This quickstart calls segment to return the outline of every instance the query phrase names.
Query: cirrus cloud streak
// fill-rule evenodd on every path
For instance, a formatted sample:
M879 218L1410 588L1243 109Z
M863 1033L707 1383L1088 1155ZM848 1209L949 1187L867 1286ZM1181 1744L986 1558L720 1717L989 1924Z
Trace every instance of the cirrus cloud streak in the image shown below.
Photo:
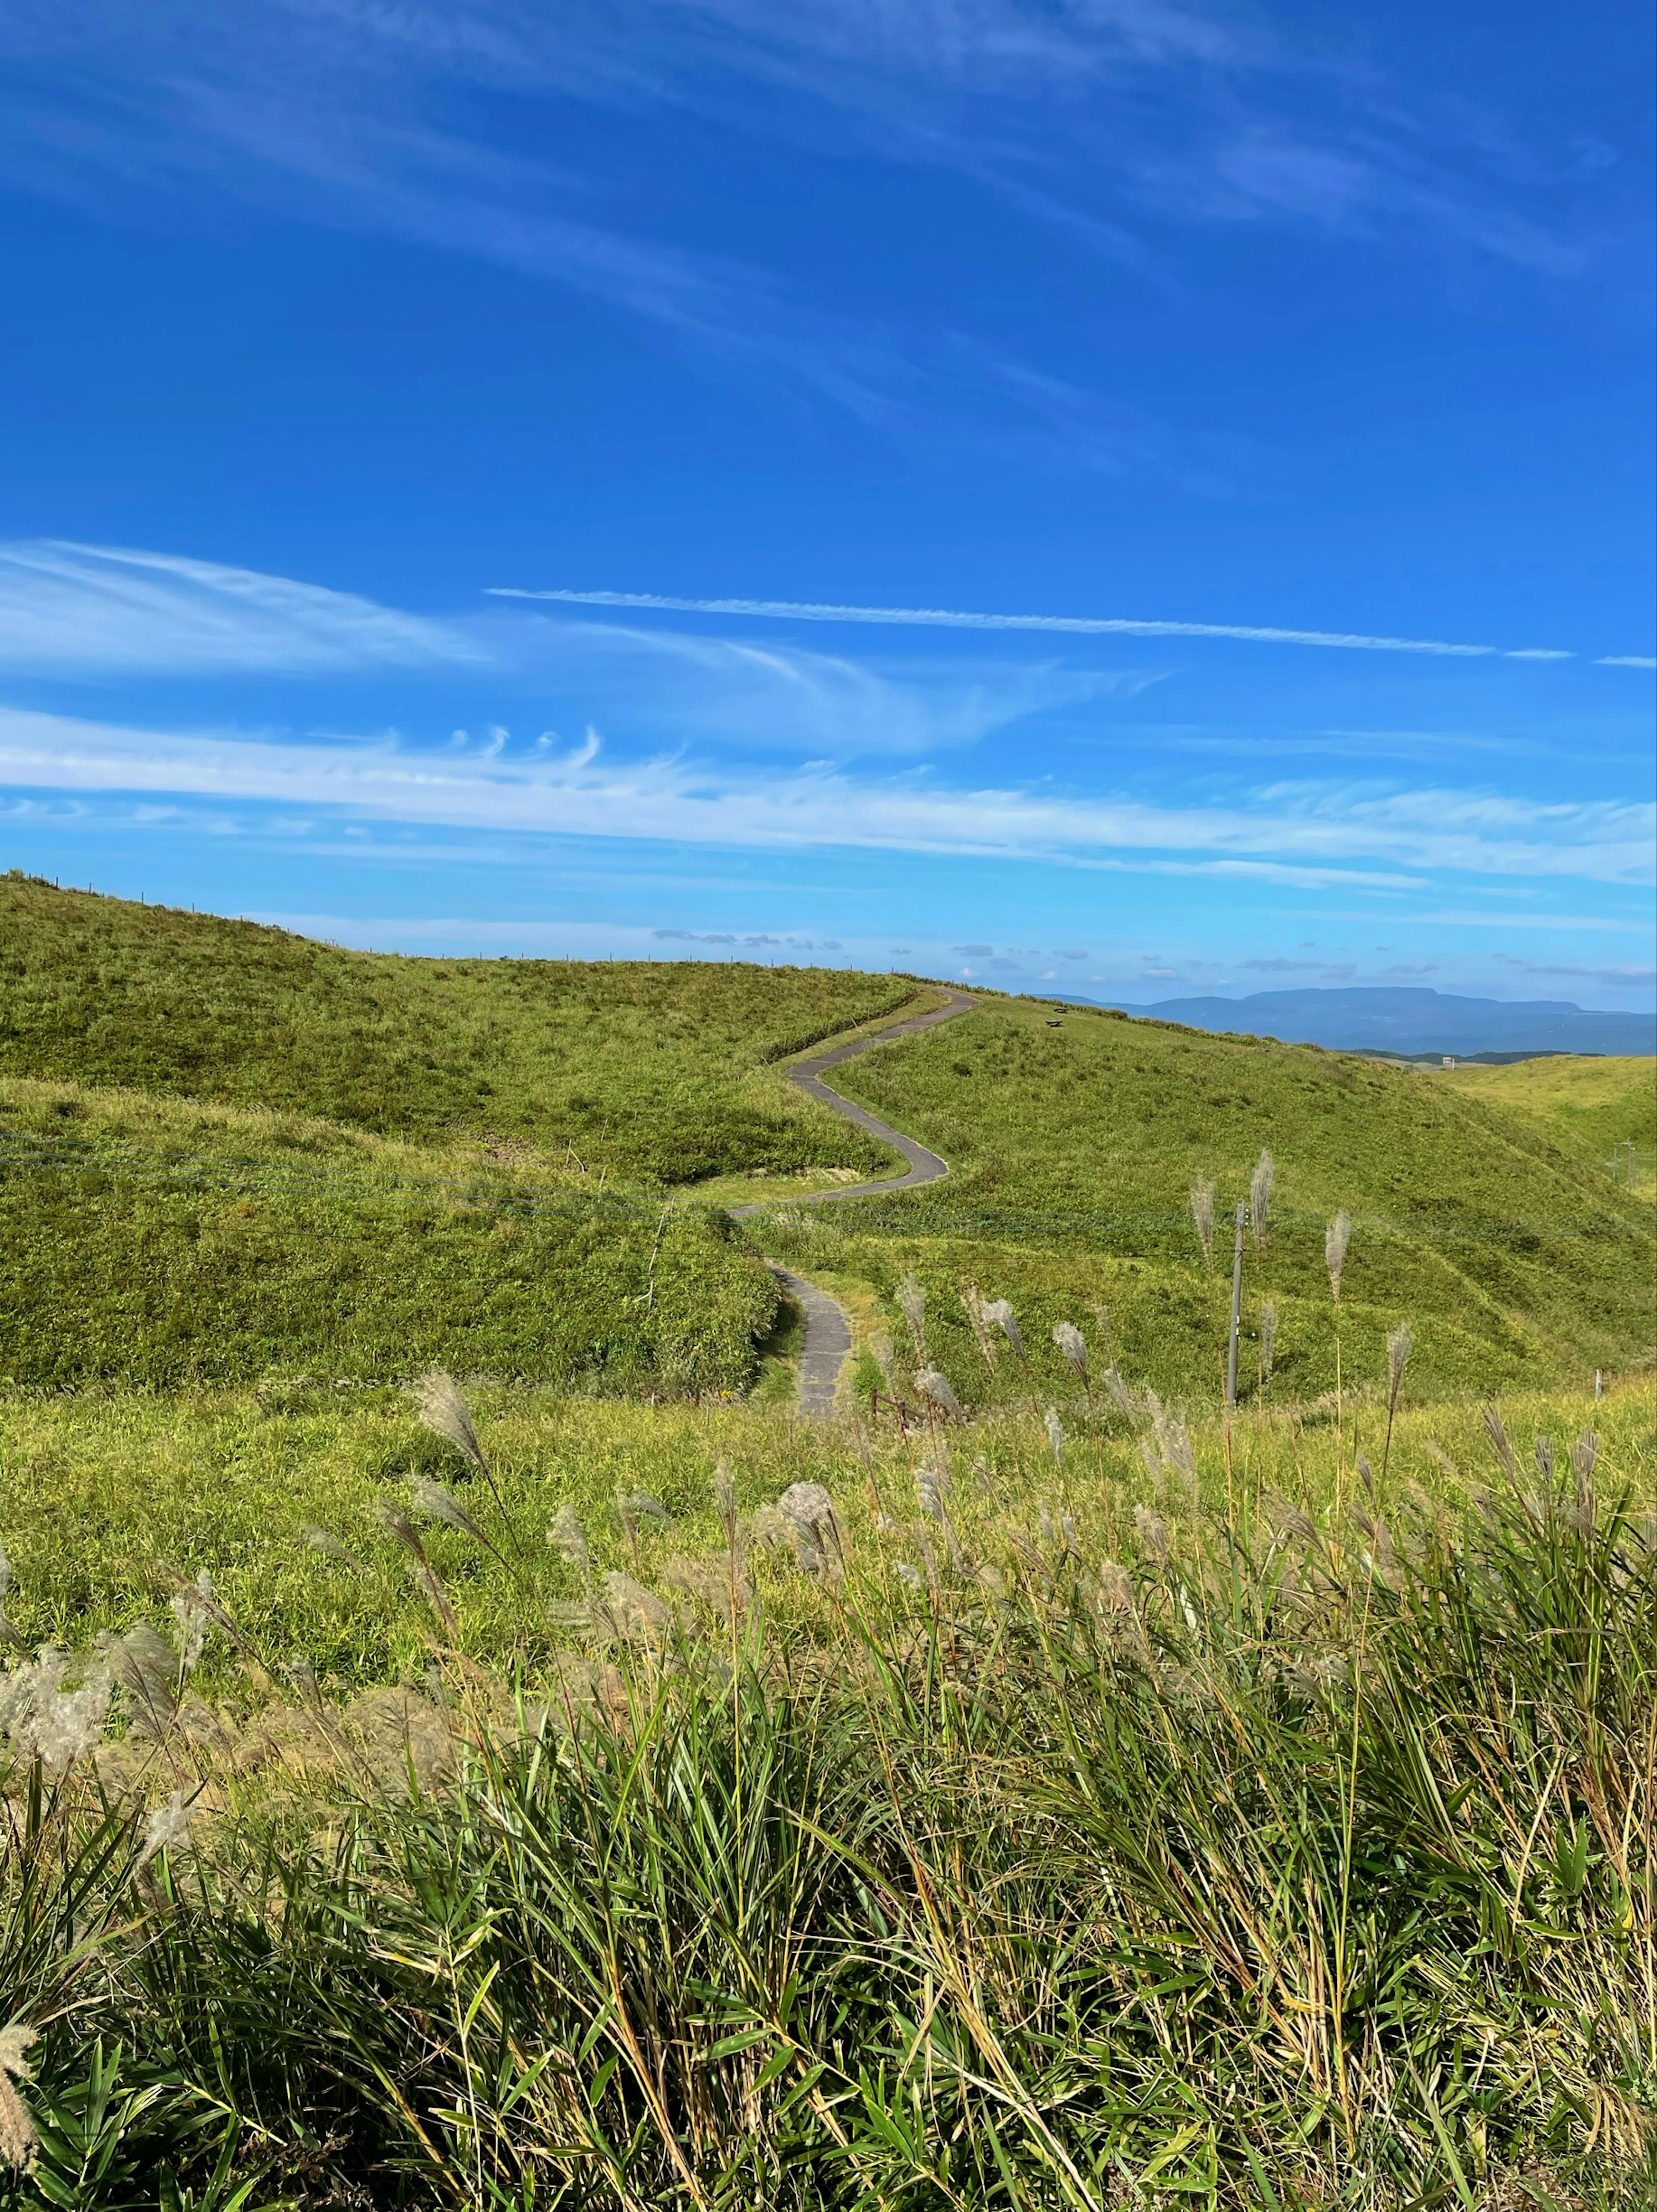
M1622 801L1549 803L1476 793L1279 781L1235 805L1167 806L1128 796L1076 796L1042 787L938 788L926 772L863 777L820 766L762 775L673 757L608 759L594 738L574 752L429 751L391 740L325 742L157 730L0 708L0 787L343 810L387 821L546 835L768 849L847 848L988 858L1041 858L1092 867L1140 865L1259 873L1314 887L1336 883L1400 892L1421 888L1425 872L1634 885L1651 881L1657 808Z

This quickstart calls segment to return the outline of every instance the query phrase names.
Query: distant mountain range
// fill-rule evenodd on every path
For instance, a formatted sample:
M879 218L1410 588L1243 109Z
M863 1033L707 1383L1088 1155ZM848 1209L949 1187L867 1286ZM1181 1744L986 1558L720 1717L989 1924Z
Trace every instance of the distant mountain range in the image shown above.
M1211 1031L1239 1032L1340 1049L1381 1051L1405 1055L1537 1054L1555 1052L1609 1055L1657 1054L1657 1015L1589 1010L1563 1001L1509 1002L1449 994L1423 988L1341 988L1261 992L1236 999L1205 996L1123 1006L1124 1012Z

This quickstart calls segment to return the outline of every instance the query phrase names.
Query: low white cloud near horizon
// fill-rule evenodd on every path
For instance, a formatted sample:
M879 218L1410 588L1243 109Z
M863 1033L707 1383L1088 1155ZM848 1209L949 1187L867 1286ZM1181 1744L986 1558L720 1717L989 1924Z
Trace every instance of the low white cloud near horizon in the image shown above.
M0 786L353 811L371 818L478 830L774 850L846 848L995 859L1041 858L1089 867L1204 868L1321 888L1336 884L1402 892L1425 889L1425 872L1642 887L1653 880L1657 807L1625 801L1548 802L1453 789L1389 790L1363 783L1277 782L1247 794L1247 804L1167 805L1128 797L1068 795L1047 787L944 788L920 772L862 776L817 764L762 775L670 755L629 760L603 754L592 738L573 751L515 754L494 739L481 747L417 748L381 737L349 741L143 728L31 710L0 708Z

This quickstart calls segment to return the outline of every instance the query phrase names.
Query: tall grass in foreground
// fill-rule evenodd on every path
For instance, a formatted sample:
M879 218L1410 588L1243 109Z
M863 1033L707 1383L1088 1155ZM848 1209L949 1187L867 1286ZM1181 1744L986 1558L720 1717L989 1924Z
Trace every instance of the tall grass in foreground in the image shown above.
M822 1485L798 1483L744 1518L723 1468L712 1501L718 1548L646 1583L613 1571L568 1616L587 1642L533 1685L439 1650L427 1685L334 1705L302 1677L242 1724L286 1750L248 1783L187 1692L188 1638L167 1695L153 1639L105 1670L129 1733L94 1768L63 1738L73 1670L11 1704L10 1836L0 1877L0 2062L41 2139L38 2163L0 2201L76 2204L908 2208L1629 2206L1650 2183L1657 2091L1657 1938L1652 1850L1657 1721L1657 1528L1586 1437L1567 1455L1490 1429L1491 1492L1454 1511L1423 1492L1380 1509L1358 1469L1359 1504L1341 1520L1272 1495L1205 1505L1186 1429L1158 1408L1146 1417L1150 1492L1103 1537L935 1431L916 1444L915 1508L836 1513ZM782 1576L811 1586L792 1625L764 1594Z

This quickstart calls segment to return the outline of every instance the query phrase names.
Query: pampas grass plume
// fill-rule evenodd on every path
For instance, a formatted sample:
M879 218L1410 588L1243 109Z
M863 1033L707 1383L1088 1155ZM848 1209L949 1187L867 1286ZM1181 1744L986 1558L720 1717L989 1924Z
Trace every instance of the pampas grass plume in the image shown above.
M33 2167L38 2154L39 2141L33 2120L15 2085L33 2080L33 2071L27 2055L37 2039L37 2031L21 2021L14 2021L0 2031L0 2162L21 2173Z
M1207 1266L1212 1263L1216 1187L1210 1179L1199 1176L1190 1188L1189 1196L1190 1211Z
M1055 1324L1052 1334L1053 1340L1061 1355L1085 1383L1088 1379L1088 1355L1085 1341L1080 1329L1071 1322L1062 1321Z
M1262 1382L1269 1382L1272 1375L1278 1322L1278 1312L1274 1300L1268 1298L1262 1302L1259 1312L1259 1330Z
M924 1325L926 1298L925 1289L914 1274L911 1273L907 1274L898 1285L895 1297L910 1330L913 1341L917 1358L925 1359Z
M932 1407L946 1415L959 1416L961 1410L959 1402L947 1377L937 1369L925 1368L917 1372L915 1378L916 1388Z
M458 1449L476 1471L487 1474L487 1465L467 1405L453 1377L444 1370L431 1370L419 1377L410 1388L419 1419L428 1430Z
M1352 1225L1350 1216L1343 1210L1338 1213L1327 1225L1326 1232L1326 1261L1333 1297L1338 1302L1340 1296L1341 1280L1350 1244Z
M1275 1164L1269 1150L1263 1150L1251 1176L1250 1190L1250 1212L1254 1245L1259 1249L1268 1225L1270 1204L1275 1181Z

